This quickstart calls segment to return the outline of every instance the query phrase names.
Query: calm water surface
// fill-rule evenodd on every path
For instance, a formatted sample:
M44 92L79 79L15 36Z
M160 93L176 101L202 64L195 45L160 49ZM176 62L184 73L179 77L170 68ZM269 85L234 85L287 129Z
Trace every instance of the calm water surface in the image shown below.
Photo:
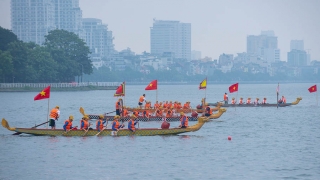
M199 131L174 136L132 137L41 137L27 135L11 136L12 132L0 127L0 179L233 179L320 179L320 107L316 105L316 93L309 93L307 89L314 84L280 84L280 95L285 95L288 102L293 102L298 96L304 98L298 105L279 109L271 107L233 108L228 108L226 113L216 120L205 124ZM209 85L207 91L199 90L197 85L167 85L159 86L158 91L144 91L145 86L126 86L125 105L132 107L137 106L138 97L145 92L147 100L154 102L157 98L160 101L167 100L190 101L193 107L199 104L201 99L206 96L208 102L214 102L221 101L224 93L228 91L228 85ZM57 128L62 128L64 120L71 114L75 116L74 124L79 125L78 119L82 117L78 110L81 105L87 113L99 114L114 111L114 104L116 100L113 96L114 91L83 91L81 92L51 92L50 109L59 104L61 112L61 117L57 123ZM6 117L11 127L28 127L45 122L47 118L48 100L33 101L33 97L39 92L20 92L8 93L0 92L1 119ZM240 84L238 93L229 94L229 98L236 97L267 98L270 103L276 102L276 84ZM160 127L161 122L141 122L139 127ZM172 122L171 127L178 126L178 122ZM231 141L226 140L228 136L232 137Z

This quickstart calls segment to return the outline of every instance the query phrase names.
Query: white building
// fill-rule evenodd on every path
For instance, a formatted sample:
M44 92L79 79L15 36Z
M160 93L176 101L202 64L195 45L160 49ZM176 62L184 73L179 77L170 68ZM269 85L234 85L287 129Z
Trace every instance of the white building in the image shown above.
M153 25L154 26L150 28L150 32L151 54L157 55L161 55L166 52L170 52L174 53L174 57L182 59L189 61L191 60L191 23L181 23L178 21L170 21L154 20Z
M102 20L93 18L83 18L82 21L82 25L84 33L84 36L80 37L85 41L91 52L90 56L93 61L99 61L104 57L110 57L114 52L114 46L113 42L112 31L108 31L108 27L106 24L102 24Z
M11 0L11 19L12 31L17 35L20 40L27 42L34 42L38 44L42 44L45 40L44 36L48 34L49 31L56 29L63 29L76 34L80 35L82 31L81 26L82 11L79 7L79 0L17 0Z

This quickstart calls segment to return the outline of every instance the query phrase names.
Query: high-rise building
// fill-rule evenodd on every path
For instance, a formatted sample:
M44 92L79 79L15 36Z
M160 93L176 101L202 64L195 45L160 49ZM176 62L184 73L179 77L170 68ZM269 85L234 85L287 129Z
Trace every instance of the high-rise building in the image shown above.
M250 56L256 56L269 63L272 63L276 61L280 61L280 51L278 48L278 43L276 35L275 37L273 31L263 31L262 30L261 35L255 36L256 35L251 35L247 36L247 54Z
M307 55L306 51L303 51L294 49L292 50L291 51L287 53L287 61L288 65L297 67L298 66L306 66L307 64Z
M294 49L304 51L304 41L302 40L291 40L290 43L290 51L292 51Z
M166 52L170 52L173 53L175 58L183 59L187 60L191 60L191 23L181 23L178 21L172 21L154 20L153 25L154 26L150 28L150 32L151 54L157 55L161 55Z
M93 60L98 59L96 60L101 60L102 57L108 57L113 54L114 48L113 42L112 31L108 31L108 28L106 24L102 24L102 20L93 18L83 18L82 21L82 25L84 32L84 36L82 37L85 41L91 52L91 56Z
M55 13L54 8L55 8L53 0L11 0L11 20L12 32L16 34L19 39L26 42L34 42L41 45L44 41L44 36L48 34L48 32L56 28L55 23Z

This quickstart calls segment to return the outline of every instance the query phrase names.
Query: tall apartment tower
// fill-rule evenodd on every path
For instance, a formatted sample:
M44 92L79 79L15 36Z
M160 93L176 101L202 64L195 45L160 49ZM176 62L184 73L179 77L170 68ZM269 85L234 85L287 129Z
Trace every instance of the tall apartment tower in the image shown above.
M302 40L291 40L290 43L290 51L295 50L293 49L297 50L304 51L304 41Z
M163 55L163 53L169 52L173 53L175 58L186 59L184 60L191 61L191 23L181 23L178 21L170 21L156 20L154 19L153 25L154 26L150 28L150 32L151 54L158 55Z
M253 56L257 56L270 63L277 61L280 61L280 51L278 48L278 44L277 37L275 36L273 31L263 31L262 30L261 35L255 36L256 35L251 35L247 36L247 54Z
M11 17L12 31L17 35L20 40L27 42L31 41L41 45L45 41L44 36L48 34L49 31L56 29L63 29L68 31L73 32L79 35L81 34L81 25L82 13L79 7L79 0L15 0L11 0Z
M35 1L27 0L11 0L11 20L12 32L16 34L19 39L26 42L34 42L41 45L44 41L44 36L48 34L48 32L56 28L55 23L55 8L53 0L33 0Z
M84 36L81 38L83 38L90 49L91 53L90 57L91 56L92 60L101 60L101 57L109 57L113 54L114 50L114 46L113 42L112 31L108 31L108 26L104 24L102 24L102 20L93 18L83 18L82 21L82 25L84 32Z

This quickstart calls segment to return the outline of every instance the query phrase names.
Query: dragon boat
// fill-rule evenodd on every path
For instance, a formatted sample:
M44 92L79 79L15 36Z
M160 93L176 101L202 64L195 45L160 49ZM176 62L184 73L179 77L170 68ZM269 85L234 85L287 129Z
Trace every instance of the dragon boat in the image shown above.
M165 120L169 122L176 121L180 121L180 117L179 116L171 117L160 117L156 116L142 117L138 116L140 117L137 117L137 121L161 121ZM218 112L208 117L210 119L215 119L219 118L222 114L226 112L226 109L224 108L220 108ZM83 116L88 116L90 120L91 119L98 119L99 117L99 115L95 114L87 114L85 113L83 108L81 106L79 110ZM192 116L188 116L188 120L191 121L198 121L198 120L203 117ZM104 114L104 119L107 119L113 121L114 116L109 116L111 115ZM130 119L130 117L121 117L120 121L129 121Z
M112 131L112 129L105 129L100 132L96 130L73 130L67 131L67 132L62 129L54 129L56 130L48 129L25 128L22 128L10 127L7 121L3 118L1 123L3 127L11 131L15 131L17 133L21 134L21 133L34 135L39 136L47 135L48 136L103 136L129 136L133 135L138 136L144 136L167 135L173 135L190 132L194 132L199 130L204 124L205 122L209 121L209 119L205 117L199 117L197 123L186 128L166 128L168 129L162 128L139 128L134 132L129 131L131 130L125 129L121 129L117 132Z
M285 107L293 105L297 105L302 99L301 97L298 97L294 102L290 103L278 103L280 104L274 103L270 103L270 104L268 103L264 104L260 103L256 104L223 104L220 106L225 107ZM210 106L214 106L222 102L219 102L215 103L205 103Z

